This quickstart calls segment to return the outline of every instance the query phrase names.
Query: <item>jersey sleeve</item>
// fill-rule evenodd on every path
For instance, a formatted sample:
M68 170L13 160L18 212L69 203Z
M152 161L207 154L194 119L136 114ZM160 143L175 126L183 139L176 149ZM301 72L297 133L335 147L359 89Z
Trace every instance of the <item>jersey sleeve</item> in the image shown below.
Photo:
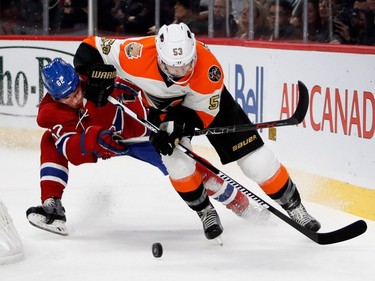
M96 47L96 36L90 36L83 40L79 46L74 56L73 61L74 66L76 70L80 75L80 76L87 77L89 73L89 69L93 64L100 63L104 63L103 59L99 51Z
M37 122L40 127L48 129L51 133L55 142L56 149L66 157L72 164L77 165L85 163L93 163L97 161L97 157L93 154L83 154L80 143L81 136L84 131L83 127L78 126L80 121L77 112L73 109L65 105L55 101L47 94L41 102L37 118Z

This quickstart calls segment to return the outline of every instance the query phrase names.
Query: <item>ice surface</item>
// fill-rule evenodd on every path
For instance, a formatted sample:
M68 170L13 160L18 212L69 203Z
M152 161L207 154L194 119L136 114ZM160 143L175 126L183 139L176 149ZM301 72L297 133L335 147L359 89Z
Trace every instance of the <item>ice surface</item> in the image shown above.
M355 239L333 245L323 246L315 244L273 215L264 225L253 225L237 217L223 206L213 201L221 217L224 228L223 240L224 247L204 238L201 223L197 215L187 207L170 185L168 178L149 165L126 157L117 158L71 168L69 183L63 198L70 235L65 237L43 231L30 225L25 216L26 208L40 203L39 176L39 151L32 150L0 148L0 198L5 203L24 244L25 258L17 263L0 266L0 281L40 280L67 281L83 280L92 281L114 280L139 281L189 281L193 280L234 281L246 280L261 281L274 280L334 281L360 281L375 280L375 222L367 220L369 228L365 234ZM330 231L355 221L358 217L305 201L306 208L322 222L322 231ZM259 191L253 189L252 184L244 179L237 167L229 167L226 172L259 195ZM158 241L165 247L163 256L157 259L152 256L151 245Z

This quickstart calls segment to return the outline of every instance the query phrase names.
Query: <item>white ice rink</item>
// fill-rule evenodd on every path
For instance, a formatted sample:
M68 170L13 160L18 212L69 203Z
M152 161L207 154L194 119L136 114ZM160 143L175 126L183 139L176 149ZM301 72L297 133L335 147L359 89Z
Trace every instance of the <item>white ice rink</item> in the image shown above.
M213 201L221 217L224 228L223 240L224 247L204 238L201 223L197 215L187 207L170 185L168 179L151 166L127 157L113 159L71 168L69 183L63 198L70 235L63 237L37 229L28 223L25 214L28 207L39 204L39 152L35 150L0 148L0 198L8 208L24 245L25 258L17 263L0 266L0 281L79 281L199 281L203 280L222 281L274 281L278 280L299 281L366 281L375 280L375 222L367 220L368 228L366 233L352 240L333 245L319 246L276 217L261 225L253 225L237 217L219 203ZM306 201L304 206L322 222L322 232L330 231L355 221L360 218ZM225 167L228 174L260 196L261 192L242 176L236 167ZM152 257L151 246L155 242L161 242L164 247L164 255L158 259ZM296 184L303 185L303 181Z

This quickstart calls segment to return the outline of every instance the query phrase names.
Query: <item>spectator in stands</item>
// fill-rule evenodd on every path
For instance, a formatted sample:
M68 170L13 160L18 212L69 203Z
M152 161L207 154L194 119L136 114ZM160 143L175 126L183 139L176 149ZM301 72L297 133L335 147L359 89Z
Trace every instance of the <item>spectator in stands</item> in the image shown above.
M243 11L245 8L246 2L247 4L248 0L229 0L229 1L231 5L231 13L233 16L235 21L238 23ZM254 2L257 2L257 0L254 0Z
M74 29L77 32L82 29L87 30L88 24L88 15L87 0L63 0L63 8L61 20L60 24L60 28L63 30L64 29L70 32Z
M327 43L340 44L346 40L339 38L343 36L346 37L349 32L349 27L345 23L349 22L345 19L343 22L343 17L339 14L338 14L342 7L340 0L319 0L319 11L321 20L322 30L317 36L317 42Z
M358 44L373 45L375 44L375 0L367 0L363 2L355 1L354 5L353 16L353 26L354 30L352 31L360 38L356 38L354 44ZM362 32L356 29L360 29L361 21L364 16L365 22L363 23L364 27ZM358 34L361 33L361 35Z
M48 8L49 14L49 28L48 33L50 34L54 34L59 32L60 30L60 26L62 11L62 1L58 0L49 0L49 4ZM42 4L43 1L38 1ZM40 7L41 11L44 8Z
M334 13L333 22L333 36L331 41L330 39L330 43L337 44L350 44L351 40L350 29L351 31L351 18L353 7L351 0L336 0L335 5L336 12Z
M118 9L117 5L121 2L118 0L101 0L97 2L97 12L98 22L97 24L99 32L106 32L108 35L108 32L115 33L116 33L120 32L120 28L121 24L120 18L118 16Z
M351 30L350 34L351 38L349 44L358 45L373 45L374 41L373 23L373 19L371 22L370 20L368 11L358 9L354 9L352 13L351 22Z
M208 10L209 2L211 0L200 0L199 3L199 12L206 11Z
M0 17L0 34L14 34L16 33L15 26L19 17L18 11L14 1L9 1L1 0L0 3L1 10L0 11L1 12Z
M174 21L174 7L173 9L174 3L169 0L160 0L160 27L164 25L165 24L169 25L170 24ZM147 35L153 35L157 34L156 26L154 25L150 27L147 32Z
M120 4L123 13L122 32L128 35L138 35L136 36L146 35L150 27L154 25L155 19L155 7L154 1L150 0L139 1L137 0L121 0Z
M290 22L292 14L292 6L288 0L278 0L280 1L271 0L269 4L268 20L269 26L272 30L272 34L269 39L270 41L279 40L293 41L302 39L302 33L300 29L293 26Z
M263 40L269 37L269 29L267 25L267 20L266 11L263 5L258 2L259 1L254 1L254 33L253 40ZM249 0L244 0L244 8L238 20L238 29L237 33L235 37L239 39L249 39Z
M320 18L319 7L319 0L308 0L307 23L307 40L310 42L318 42L323 29L322 23ZM294 7L292 16L291 20L291 24L300 29L301 31L303 28L303 5L304 1L299 0Z
M231 11L232 10L230 2L229 3L228 10L226 5L227 1L225 0L214 0L214 9L213 13L214 17L214 37L234 37L237 32L237 23L234 19L232 13L227 15L227 11ZM208 19L208 11L200 12L200 18L206 22L207 25ZM227 28L227 19L228 21L228 31Z
M203 35L208 35L207 22L200 19L199 14L199 9L196 9L194 1L186 0L179 0L175 1L174 10L174 19L173 23L178 24L182 22L185 23L196 36Z
M230 14L232 14L234 18L234 19L237 23L239 19L244 8L246 0L224 0L230 2L231 7ZM200 0L200 12L204 11L208 11L209 1L211 0Z
M237 24L232 14L227 15L227 11L232 12L231 1L229 1L229 9L227 9L227 1L225 0L214 0L214 37L234 37L237 31ZM227 22L228 24L229 29L227 31Z

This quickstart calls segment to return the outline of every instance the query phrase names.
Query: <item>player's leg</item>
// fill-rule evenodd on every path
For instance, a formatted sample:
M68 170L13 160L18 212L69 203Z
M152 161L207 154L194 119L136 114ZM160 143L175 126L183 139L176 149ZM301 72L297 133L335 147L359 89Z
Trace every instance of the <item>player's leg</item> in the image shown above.
M245 175L257 183L264 191L268 195L285 209L293 220L305 227L315 231L319 230L321 224L307 212L301 202L300 196L296 186L291 179L285 167L281 164L273 153L265 147L262 138L255 129L253 131L221 135L207 136L218 153L223 164L236 161ZM242 109L234 100L228 91L224 90L222 95L220 111L211 125L212 127L239 124L246 124L250 122L247 116Z
M163 162L167 168L172 185L181 197L192 210L196 211L202 222L206 239L214 239L221 235L223 229L218 215L212 204L211 204L205 188L204 188L201 175L196 168L195 161L182 152L177 149L176 148L171 156L162 156ZM182 138L181 143L186 147L191 148L190 140L187 138Z
M320 230L320 223L308 213L302 204L299 192L289 175L286 168L278 160L273 153L267 147L263 146L238 160L238 164L241 168L245 175L257 182L264 192L277 202L282 208L286 210L290 217L299 224L311 230L316 231Z
M55 233L62 235L67 235L68 233L65 223L66 221L65 210L61 202L62 195L68 181L68 176L69 172L68 167L68 160L57 150L52 137L50 133L47 130L42 137L41 142L41 162L40 171L41 205L35 207L31 207L27 210L26 215L29 221L33 226Z
M242 218L251 222L258 223L263 223L269 219L270 213L267 209L263 207L238 190L232 185L226 182L220 177L213 173L200 163L197 163L197 170L201 173L203 180L204 186L206 189L209 196L224 205L238 216Z

